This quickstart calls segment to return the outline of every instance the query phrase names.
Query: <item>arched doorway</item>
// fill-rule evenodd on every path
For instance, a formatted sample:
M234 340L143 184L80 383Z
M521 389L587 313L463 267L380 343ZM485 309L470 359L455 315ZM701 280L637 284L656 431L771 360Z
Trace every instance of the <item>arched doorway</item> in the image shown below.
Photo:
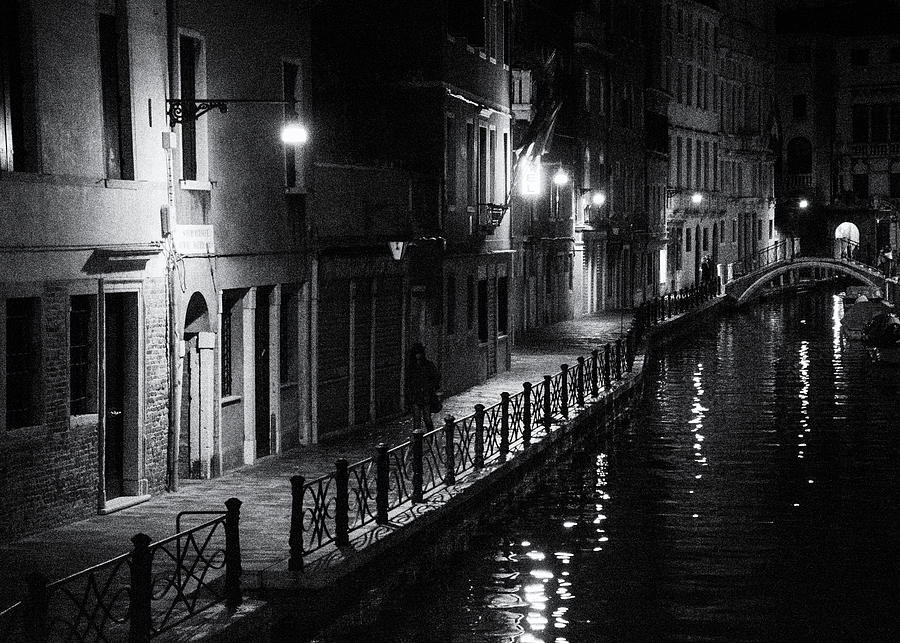
M834 258L857 259L857 254L859 247L859 243L860 235L858 227L852 222L845 221L837 226L834 233L834 237L836 241L834 245Z
M210 330L208 306L202 293L195 292L189 300L185 315L184 338L184 353L182 359L180 423L178 443L178 474L180 478L210 478L213 446L214 390L214 358L215 336Z

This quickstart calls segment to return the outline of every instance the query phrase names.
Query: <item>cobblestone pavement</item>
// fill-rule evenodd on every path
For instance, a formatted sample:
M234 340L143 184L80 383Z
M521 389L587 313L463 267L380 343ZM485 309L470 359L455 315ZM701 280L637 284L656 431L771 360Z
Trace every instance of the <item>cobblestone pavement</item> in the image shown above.
M105 516L97 516L0 545L0 608L20 598L24 590L23 580L28 573L38 571L55 580L130 550L130 537L141 531L158 540L175 532L175 516L180 511L224 508L224 501L234 496L242 499L240 534L244 570L260 570L287 558L290 514L290 476L300 474L310 479L332 471L337 458L346 458L352 462L372 455L374 446L381 441L390 445L404 441L412 429L411 417L406 416L378 424L323 444L299 447L211 480L200 481L184 480L178 492L159 495L142 504ZM472 413L474 404L491 405L499 401L501 392L517 393L525 381L539 382L545 374L555 374L562 363L575 364L578 356L588 356L591 350L618 338L630 319L630 313L608 312L571 321L562 322L528 334L520 340L512 355L510 370L446 399L441 415L451 414L459 418Z

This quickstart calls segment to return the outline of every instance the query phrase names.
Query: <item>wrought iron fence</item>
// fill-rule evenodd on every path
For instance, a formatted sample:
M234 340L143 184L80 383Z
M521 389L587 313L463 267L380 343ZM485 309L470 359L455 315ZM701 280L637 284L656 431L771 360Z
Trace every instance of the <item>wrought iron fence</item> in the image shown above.
M351 532L371 522L387 523L389 512L408 502L421 503L425 496L443 485L453 485L459 476L488 463L505 461L513 452L528 448L537 435L550 432L553 426L567 420L576 408L585 406L587 399L597 399L631 368L635 346L618 340L577 359L576 366L562 365L557 373L545 376L540 383L524 383L521 391L514 394L502 393L500 402L488 407L476 405L474 413L459 419L448 416L444 425L427 432L415 430L408 441L389 449L379 444L374 456L351 465L339 459L334 472L309 481L298 475L292 478L292 508L289 569L302 570L304 556L332 543L346 546Z
M131 551L51 583L43 576L36 574L29 578L26 598L0 612L0 640L65 641L104 641L121 640L144 641L166 633L184 621L216 604L224 603L233 608L241 603L241 559L238 529L241 502L233 498L226 502L226 511L183 512L176 518L176 534L154 544L146 534L136 534L131 540L133 547ZM216 516L191 529L180 531L180 520L185 515L211 515Z

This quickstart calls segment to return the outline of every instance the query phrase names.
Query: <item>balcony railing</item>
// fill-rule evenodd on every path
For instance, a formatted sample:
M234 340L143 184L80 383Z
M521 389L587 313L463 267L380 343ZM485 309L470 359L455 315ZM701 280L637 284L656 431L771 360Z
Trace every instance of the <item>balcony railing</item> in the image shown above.
M880 143L850 143L846 145L846 152L852 155L863 156L893 156L900 155L900 142L882 142Z

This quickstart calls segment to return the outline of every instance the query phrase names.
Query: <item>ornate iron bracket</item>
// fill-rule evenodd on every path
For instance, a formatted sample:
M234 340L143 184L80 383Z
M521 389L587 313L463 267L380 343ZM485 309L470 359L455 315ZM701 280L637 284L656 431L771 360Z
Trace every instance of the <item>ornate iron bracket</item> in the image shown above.
M166 113L169 118L169 122L171 127L187 121L194 121L206 113L214 109L218 109L222 113L227 112L227 101L221 100L166 99Z

